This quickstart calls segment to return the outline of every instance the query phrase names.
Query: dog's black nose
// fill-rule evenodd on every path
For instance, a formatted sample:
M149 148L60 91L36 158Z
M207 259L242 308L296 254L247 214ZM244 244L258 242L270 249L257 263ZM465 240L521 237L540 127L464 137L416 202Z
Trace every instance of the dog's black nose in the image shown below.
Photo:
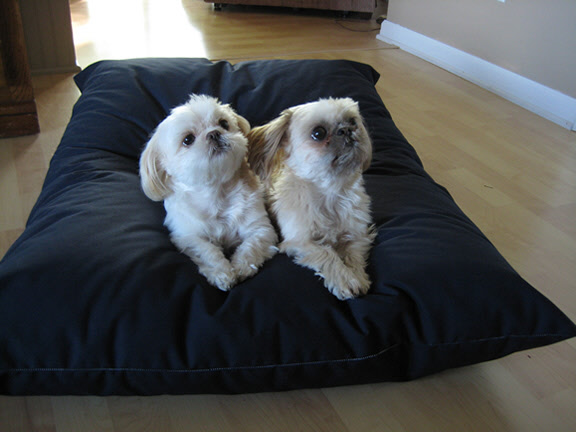
M344 136L349 137L351 136L353 131L351 127L344 127L339 129L338 128L337 135L340 136Z
M208 133L207 136L208 139L214 141L219 141L221 137L221 133L219 131L215 130Z

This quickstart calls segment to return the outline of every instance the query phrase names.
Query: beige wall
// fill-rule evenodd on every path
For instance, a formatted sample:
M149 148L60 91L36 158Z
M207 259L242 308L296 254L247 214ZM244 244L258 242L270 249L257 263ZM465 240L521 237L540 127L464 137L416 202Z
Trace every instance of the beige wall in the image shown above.
M570 96L576 99L576 0L508 0L504 3L493 0L389 0L388 15L389 21L468 53Z

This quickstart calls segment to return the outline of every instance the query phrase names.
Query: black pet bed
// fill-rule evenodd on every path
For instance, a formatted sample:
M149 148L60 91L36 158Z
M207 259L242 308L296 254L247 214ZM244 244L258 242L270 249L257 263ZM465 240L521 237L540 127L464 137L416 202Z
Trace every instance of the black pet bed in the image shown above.
M518 351L557 342L576 335L576 326L557 308L518 275L484 235L460 210L446 190L430 179L414 150L394 125L374 86L380 75L368 65L346 61L258 61L236 64L198 59L145 59L97 62L75 77L82 94L66 131L53 158L42 190L25 230L0 263L0 393L17 395L50 394L132 395L258 392L414 379L438 371L494 359ZM313 271L299 266L281 254L268 261L257 275L226 294L209 285L191 261L173 246L163 225L164 205L149 200L139 188L138 157L151 132L173 107L186 101L190 93L212 94L232 106L254 126L266 123L285 108L324 97L351 97L358 100L374 144L373 162L365 177L378 233L367 268L374 284L367 296L343 302L331 295Z

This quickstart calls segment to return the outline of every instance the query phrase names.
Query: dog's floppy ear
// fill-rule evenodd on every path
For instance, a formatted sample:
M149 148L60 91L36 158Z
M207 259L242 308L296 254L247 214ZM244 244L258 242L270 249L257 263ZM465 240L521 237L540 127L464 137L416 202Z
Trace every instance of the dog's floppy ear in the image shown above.
M287 132L293 112L293 109L287 109L280 114L277 118L262 126L252 129L248 135L249 146L248 159L251 167L258 176L266 183L272 173L282 157L283 150L281 145Z
M140 158L140 172L142 189L147 196L152 200L157 201L161 201L167 196L171 194L172 190L170 186L170 177L162 166L160 160L161 154L159 150L159 139L156 132L149 141Z
M236 113L235 113L238 125L241 131L244 135L247 135L250 131L251 127L249 122L248 121L248 120Z
M363 167L363 171L366 171L371 166L372 156L372 152L373 148L372 141L365 122L361 116L361 127L364 129L363 132L366 141L365 144L365 150Z

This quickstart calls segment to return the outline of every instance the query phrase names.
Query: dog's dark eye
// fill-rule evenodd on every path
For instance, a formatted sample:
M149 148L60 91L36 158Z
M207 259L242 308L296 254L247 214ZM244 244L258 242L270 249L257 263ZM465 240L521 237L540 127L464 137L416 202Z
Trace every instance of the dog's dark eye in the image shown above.
M182 145L187 147L193 144L195 140L195 136L193 134L189 134L185 136L182 142Z
M350 118L349 121L349 125L353 127L357 125L357 122L355 118Z
M222 118L219 122L220 127L221 127L226 130L229 130L229 122L227 120L223 119Z
M327 134L327 132L325 128L321 126L319 126L314 128L311 134L312 139L316 141L322 141L326 138Z

